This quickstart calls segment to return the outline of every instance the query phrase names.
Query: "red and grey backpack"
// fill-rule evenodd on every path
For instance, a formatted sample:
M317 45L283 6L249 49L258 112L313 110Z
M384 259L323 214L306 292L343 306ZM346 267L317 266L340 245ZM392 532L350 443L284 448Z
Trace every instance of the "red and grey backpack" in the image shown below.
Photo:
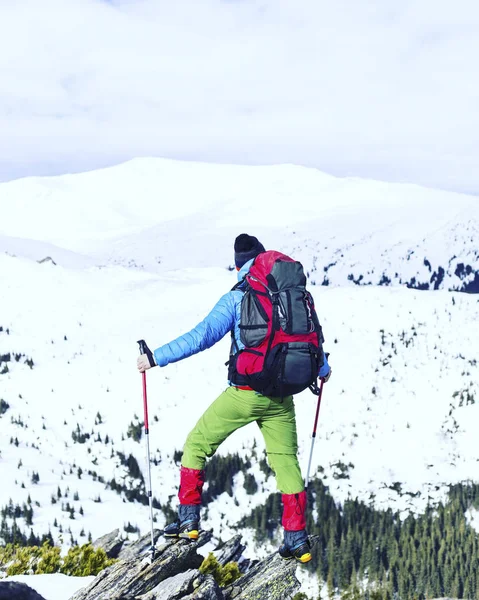
M265 395L283 397L300 392L316 383L319 370L324 362L322 330L315 310L312 297L306 289L306 279L302 264L279 252L267 251L257 256L244 280L234 287L244 292L241 307L240 338L244 348L240 350L232 333L233 340L229 364L229 380L235 385L249 387Z

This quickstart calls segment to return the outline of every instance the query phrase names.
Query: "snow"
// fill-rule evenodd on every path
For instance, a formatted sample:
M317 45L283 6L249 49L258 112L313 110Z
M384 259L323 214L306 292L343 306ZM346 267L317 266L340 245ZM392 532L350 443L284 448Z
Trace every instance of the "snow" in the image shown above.
M24 583L39 593L46 600L65 600L82 588L87 586L95 577L71 577L60 574L46 575L23 575L8 577L3 580Z
M479 532L479 511L476 509L469 509L466 513L466 517L467 521L475 530Z
M3 210L0 235L51 244L95 259L98 264L138 265L156 273L191 267L224 267L232 262L231 243L238 230L250 226L253 217L256 230L268 247L278 246L278 230L282 248L298 257L314 273L317 259L323 267L330 266L325 274L321 269L311 280L320 284L326 276L333 285L354 285L348 275L377 284L385 273L396 285L413 277L430 280L431 274L423 259L429 260L432 272L444 267L446 286L462 283L455 272L459 263L477 267L479 259L474 243L477 238L477 197L432 190L412 185L401 185L347 178L339 179L308 168L289 165L266 167L222 166L154 159L137 159L122 165L88 173L52 178L30 178L1 184L0 205L9 209ZM31 251L31 243L26 241L24 252Z
M26 356L8 363L9 372L0 375L0 396L11 406L1 418L0 440L2 479L0 506L32 500L34 532L47 532L68 548L71 533L81 543L129 523L149 532L148 507L128 503L105 485L114 477L117 482L132 483L116 452L134 455L145 474L144 444L126 436L129 425L142 420L141 381L135 367L139 338L155 348L193 327L234 283L232 242L243 230L258 236L265 245L291 254L304 263L325 333L333 375L324 392L311 471L324 467L321 476L338 502L354 496L383 508L420 511L431 501L444 499L450 483L477 479L479 404L466 398L478 398L477 341L479 337L479 307L477 296L448 290L464 283L455 273L458 262L478 268L477 236L479 213L477 198L411 186L331 177L314 170L291 166L261 167L218 166L153 159L140 159L101 171L53 178L30 178L0 185L0 354L19 353ZM161 462L152 466L153 495L175 508L179 469L172 458L203 411L226 386L227 337L210 350L170 366L147 372L151 457ZM260 487L254 497L245 493L242 474L236 475L234 499L223 493L210 507L204 525L224 540L237 531L237 522L275 490L274 478L266 479L254 460L251 469ZM300 463L306 471L316 400L308 391L296 397ZM255 425L233 433L219 451L249 456L254 443L261 458L265 446ZM432 277L424 259L436 270L442 265L446 271L439 290L408 290L401 282ZM248 543L247 555L267 554L274 546L255 547L252 531L242 531ZM72 434L78 427L91 436L83 444L73 442ZM358 287L347 277L352 273L373 283ZM338 462L350 465L346 478L339 478ZM384 272L391 278L391 286L376 285ZM61 507L68 502L75 508L74 520ZM33 471L39 474L39 484L31 484ZM164 516L157 512L157 526L164 525ZM319 286L326 274L331 285ZM24 362L27 357L35 361L32 369Z

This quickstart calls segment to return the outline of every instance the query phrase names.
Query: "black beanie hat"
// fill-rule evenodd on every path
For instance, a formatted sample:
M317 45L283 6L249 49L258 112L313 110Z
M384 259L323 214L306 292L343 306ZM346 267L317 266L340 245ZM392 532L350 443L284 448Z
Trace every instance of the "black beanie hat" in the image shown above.
M236 238L234 246L235 256L235 264L237 268L241 269L245 263L254 258L260 253L265 252L265 248L256 237L243 233Z

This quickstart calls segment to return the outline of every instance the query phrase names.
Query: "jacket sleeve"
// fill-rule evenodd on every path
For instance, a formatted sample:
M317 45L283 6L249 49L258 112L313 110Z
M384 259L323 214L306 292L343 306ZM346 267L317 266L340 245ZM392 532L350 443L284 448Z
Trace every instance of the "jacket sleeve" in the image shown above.
M155 362L161 367L165 366L170 363L176 362L211 347L233 329L236 319L236 313L235 300L232 292L227 292L218 302L204 320L189 332L177 338L169 343L158 348L154 352Z

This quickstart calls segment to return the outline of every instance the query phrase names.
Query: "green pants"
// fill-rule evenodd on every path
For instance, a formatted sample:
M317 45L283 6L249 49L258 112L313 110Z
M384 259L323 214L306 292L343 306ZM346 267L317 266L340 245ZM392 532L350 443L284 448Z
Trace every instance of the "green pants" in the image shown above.
M211 457L223 441L236 430L256 420L264 438L269 465L275 473L278 490L284 494L295 494L304 490L304 484L297 458L298 448L294 404L292 396L285 397L282 402L280 398L267 397L252 391L228 387L207 409L188 436L183 451L182 466L192 469L203 469L207 457Z

